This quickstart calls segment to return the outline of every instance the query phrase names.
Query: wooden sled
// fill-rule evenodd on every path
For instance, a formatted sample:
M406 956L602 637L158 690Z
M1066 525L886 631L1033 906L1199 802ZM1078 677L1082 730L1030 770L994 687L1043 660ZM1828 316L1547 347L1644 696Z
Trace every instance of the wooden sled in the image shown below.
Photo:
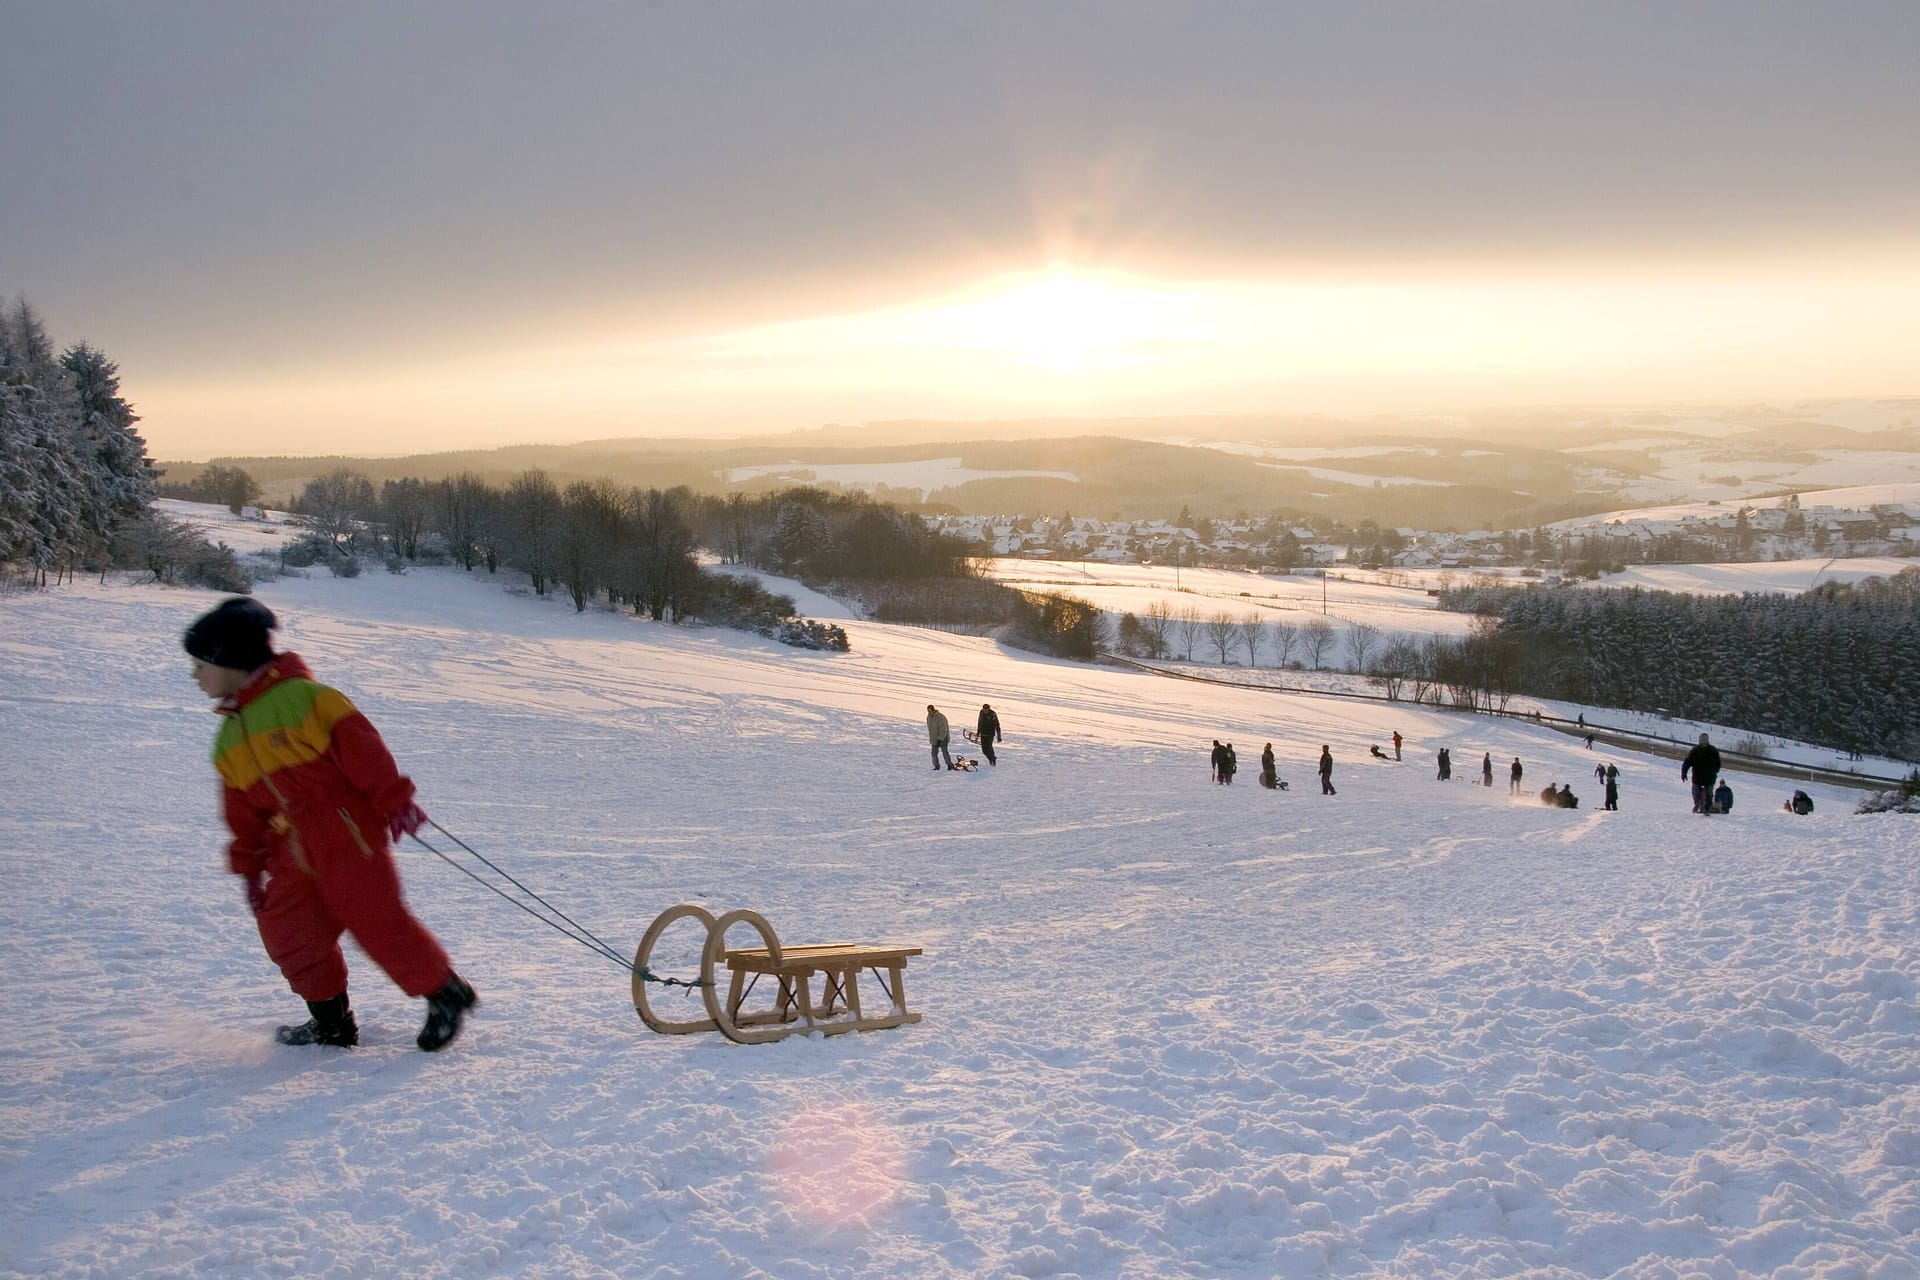
M973 771L979 767L979 761L973 758L965 756L955 756L952 760L951 769L958 771Z
M907 1009L904 982L906 959L923 953L920 947L831 943L783 948L770 924L758 913L741 908L716 918L698 904L680 904L662 913L647 930L634 956L632 986L635 1010L650 1029L661 1034L685 1034L714 1030L741 1044L768 1043L796 1033L836 1034L893 1027L921 1021L921 1014ZM662 1017L648 999L647 963L656 944L669 925L688 918L699 920L708 930L702 952L700 981L707 1017L677 1021ZM886 1012L868 1013L862 1006L859 974L868 971L886 1003ZM764 946L729 950L724 943L729 929L739 923L753 927ZM762 978L771 978L776 989L772 1008L745 1011L745 1001ZM721 997L718 974L723 965L730 975L726 995ZM820 979L818 1000L815 996L814 978Z

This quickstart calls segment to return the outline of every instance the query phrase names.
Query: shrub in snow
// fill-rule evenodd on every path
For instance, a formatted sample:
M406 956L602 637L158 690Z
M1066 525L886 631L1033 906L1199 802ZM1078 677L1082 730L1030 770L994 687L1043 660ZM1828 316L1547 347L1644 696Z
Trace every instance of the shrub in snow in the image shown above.
M779 626L776 637L783 643L801 648L847 652L851 648L844 629L834 624L798 618L784 620Z
M331 558L334 550L328 540L316 534L308 534L284 544L279 553L282 565L294 568L311 567Z
M1108 644L1109 625L1103 613L1088 601L1064 594L1021 593L1013 622L1003 633L1003 640L1012 646L1036 652L1084 661L1094 661Z
M337 555L329 561L329 568L334 577L350 578L357 577L361 571L361 567L357 558L349 555Z
M1872 794L1860 803L1855 812L1860 814L1893 812L1904 813L1920 813L1920 767L1916 767L1906 780L1897 788Z
M438 531L431 531L421 535L415 547L414 559L418 564L439 566L451 563L452 557L446 540Z
M769 591L755 578L725 574L710 574L702 581L698 617L711 624L752 631L765 636L774 636L785 621L794 618L796 607L792 598Z
M253 586L250 576L240 565L232 549L223 544L204 544L190 555L182 567L180 579L184 584L203 587L230 594L249 594Z
M1759 736L1749 734L1733 740L1728 749L1733 754L1757 758L1767 758L1771 746Z

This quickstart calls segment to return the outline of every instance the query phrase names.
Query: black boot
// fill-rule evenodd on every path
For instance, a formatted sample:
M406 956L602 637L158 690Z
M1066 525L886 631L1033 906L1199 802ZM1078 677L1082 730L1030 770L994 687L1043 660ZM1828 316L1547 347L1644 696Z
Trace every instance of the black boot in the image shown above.
M296 1026L282 1026L277 1029L276 1040L281 1044L294 1046L321 1045L340 1047L354 1047L358 1040L357 1022L350 1008L347 994L343 993L326 1001L306 1002L312 1016L307 1023Z
M421 1050L431 1052L442 1049L459 1035L465 1013L477 1004L477 997L471 987L456 974L452 974L440 990L428 997L428 1009L426 1019L415 1041Z

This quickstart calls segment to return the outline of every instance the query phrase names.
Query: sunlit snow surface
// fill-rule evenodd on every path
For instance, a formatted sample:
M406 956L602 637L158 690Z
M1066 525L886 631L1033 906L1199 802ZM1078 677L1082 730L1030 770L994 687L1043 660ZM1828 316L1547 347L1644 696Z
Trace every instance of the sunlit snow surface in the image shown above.
M372 571L263 585L295 648L374 717L437 819L623 949L675 901L760 908L789 941L905 940L927 948L908 973L918 1027L761 1047L648 1034L633 1015L624 972L518 913L419 849L401 855L411 898L483 997L469 1035L438 1057L412 1049L420 1011L354 953L363 1045L351 1053L273 1048L271 1027L302 1013L258 948L236 882L221 870L208 715L176 641L208 593L89 584L0 599L0 1019L0 1272L42 1276L1509 1276L1913 1276L1920 1268L1920 1030L1915 817L1853 817L1850 794L1814 786L1815 815L1782 814L1783 783L1734 775L1735 814L1693 818L1673 762L1620 754L1623 811L1598 812L1591 751L1549 731L1428 711L1227 689L1034 659L977 639L849 621L851 655L804 653L734 632L664 627L508 592L481 574ZM1008 731L1000 766L966 775L929 769L922 717L929 701L966 724L988 700ZM1529 789L1566 780L1584 801L1574 812L1508 799L1504 769L1520 755ZM1243 770L1231 789L1207 781L1212 738L1232 739ZM1310 762L1325 741L1339 759L1336 798L1317 795ZM1271 794L1252 783L1268 739L1292 788ZM670 935L656 962L688 974L694 937ZM1407 763L1365 760L1398 727ZM1437 746L1453 747L1455 781L1434 781ZM1499 785L1474 786L1482 751L1492 751Z

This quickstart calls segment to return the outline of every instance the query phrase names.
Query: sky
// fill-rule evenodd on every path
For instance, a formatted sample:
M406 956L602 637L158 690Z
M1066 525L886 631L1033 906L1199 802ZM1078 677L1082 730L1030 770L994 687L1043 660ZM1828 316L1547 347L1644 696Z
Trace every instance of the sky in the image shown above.
M1106 3L213 4L8 0L0 56L0 292L26 295L60 343L85 338L116 359L155 456L420 450L623 436L782 431L885 418L1416 412L1494 405L1911 396L1920 324L1920 7L1909 3Z

